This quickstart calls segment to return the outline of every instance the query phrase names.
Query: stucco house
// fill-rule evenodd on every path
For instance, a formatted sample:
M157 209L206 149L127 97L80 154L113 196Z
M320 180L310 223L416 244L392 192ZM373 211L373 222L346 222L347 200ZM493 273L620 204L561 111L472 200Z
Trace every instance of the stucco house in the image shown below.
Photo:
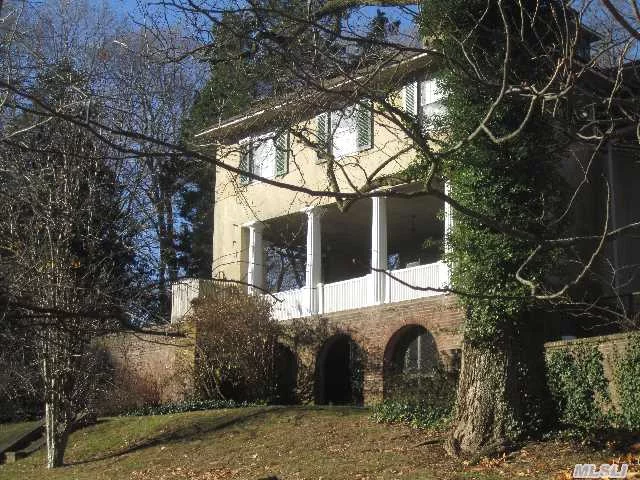
M354 78L335 80L323 86L323 94L303 94L272 100L198 134L203 143L217 144L219 161L241 170L216 169L212 276L241 282L250 293L267 296L274 304L274 316L283 321L304 318L331 323L336 333L299 360L315 372L314 402L319 403L373 403L384 397L390 372L424 370L440 364L446 372L455 370L459 361L463 314L452 295L443 290L448 284L449 272L442 258L451 221L449 206L434 196L414 194L420 189L416 184L402 182L401 176L392 183L394 191L405 195L384 197L389 184L376 184L375 179L404 171L415 158L412 136L395 121L393 109L419 117L439 112L441 96L429 73L433 61L425 54L399 60L374 73L365 72ZM630 219L629 201L640 205L638 193L630 179L639 178L632 152L612 146L602 160L602 172L617 184L617 223ZM186 280L173 285L172 321L178 321L189 308L190 302L206 285L206 280ZM606 257L623 264L632 264L636 245L622 241L614 243ZM360 85L366 84L369 93L379 87L391 109L390 117L362 98ZM350 196L364 187L371 197L351 202ZM585 225L593 223L593 206L584 208ZM574 333L570 331L555 331L555 339ZM339 202L331 192L339 192L348 199ZM353 387L355 371L359 371L359 387ZM279 188L279 181L295 188Z

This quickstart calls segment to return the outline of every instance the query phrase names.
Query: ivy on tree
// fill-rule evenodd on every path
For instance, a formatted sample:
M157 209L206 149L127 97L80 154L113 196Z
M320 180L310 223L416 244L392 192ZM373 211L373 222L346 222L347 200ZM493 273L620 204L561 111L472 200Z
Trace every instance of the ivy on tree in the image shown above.
M536 335L535 306L524 286L517 281L515 274L536 246L532 238L558 235L563 222L553 223L566 206L567 188L558 171L564 145L561 130L537 108L523 130L509 141L496 143L487 135L481 135L452 154L442 158L442 173L450 183L452 197L461 204L489 218L499 219L509 230L528 233L522 236L496 231L475 218L454 212L447 259L451 267L451 285L457 291L470 293L459 298L467 313L464 329L462 369L458 389L454 424L447 448L453 455L479 455L502 449L526 434L539 429L548 411L545 405L542 342ZM492 103L499 95L505 56L509 58L507 73L510 85L547 78L553 62L548 62L549 45L545 43L549 10L542 8L530 30L510 36L510 50L506 52L505 27L497 2L435 0L424 3L421 20L422 33L438 51L446 52L444 66L435 76L445 96L445 112L432 122L444 141L445 149L464 141L481 123ZM528 98L508 96L498 106L487 125L496 136L514 131L526 116ZM560 252L548 249L527 267L527 276L542 280L548 271L557 271L563 259ZM507 2L502 5L506 25L516 31L520 21L520 6ZM484 80L460 66L468 65L468 58L472 58ZM531 12L539 2L523 2L522 8Z

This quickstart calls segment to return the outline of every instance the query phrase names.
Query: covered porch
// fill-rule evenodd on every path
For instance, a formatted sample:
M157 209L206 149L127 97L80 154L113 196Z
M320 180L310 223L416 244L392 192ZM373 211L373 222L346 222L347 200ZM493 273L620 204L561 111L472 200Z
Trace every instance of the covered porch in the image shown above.
M426 196L405 199L376 196L355 203L347 212L340 212L335 205L311 207L300 212L263 222L253 222L244 226L247 250L246 275L249 293L265 295L273 300L275 317L282 320L373 306L441 294L440 289L449 283L448 267L441 261L450 220L449 206L436 199Z

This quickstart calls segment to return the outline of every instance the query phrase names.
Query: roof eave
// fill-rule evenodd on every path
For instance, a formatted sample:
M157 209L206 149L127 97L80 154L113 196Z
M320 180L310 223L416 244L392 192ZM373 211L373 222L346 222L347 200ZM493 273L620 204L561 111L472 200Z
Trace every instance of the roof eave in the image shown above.
M293 113L297 110L302 112L306 118L310 118L338 103L340 99L366 96L376 85L392 79L399 82L408 78L417 71L424 70L432 64L434 57L428 53L421 53L410 58L396 62L382 69L375 71L375 80L372 85L371 78L367 83L367 87L363 88L359 82L373 73L366 71L351 79L329 80L327 85L322 92L312 92L307 95L299 96L270 105L257 106L255 110L229 119L215 126L210 127L195 135L196 138L211 137L223 143L232 143L242 136L246 136L257 129L264 128L277 116L284 113ZM325 101L320 101L322 96Z

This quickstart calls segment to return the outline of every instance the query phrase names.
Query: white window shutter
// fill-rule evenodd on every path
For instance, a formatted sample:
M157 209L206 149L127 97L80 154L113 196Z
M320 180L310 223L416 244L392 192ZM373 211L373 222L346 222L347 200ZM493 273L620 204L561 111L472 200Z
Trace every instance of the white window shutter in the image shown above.
M372 105L370 99L365 99L358 104L356 112L356 124L357 144L358 150L363 150L372 148L373 144L373 124Z
M419 86L417 80L404 86L404 108L406 112L412 115L417 116L418 112L419 98Z
M276 176L282 176L288 173L289 169L289 135L287 131L276 136L274 140L275 150L275 164Z

